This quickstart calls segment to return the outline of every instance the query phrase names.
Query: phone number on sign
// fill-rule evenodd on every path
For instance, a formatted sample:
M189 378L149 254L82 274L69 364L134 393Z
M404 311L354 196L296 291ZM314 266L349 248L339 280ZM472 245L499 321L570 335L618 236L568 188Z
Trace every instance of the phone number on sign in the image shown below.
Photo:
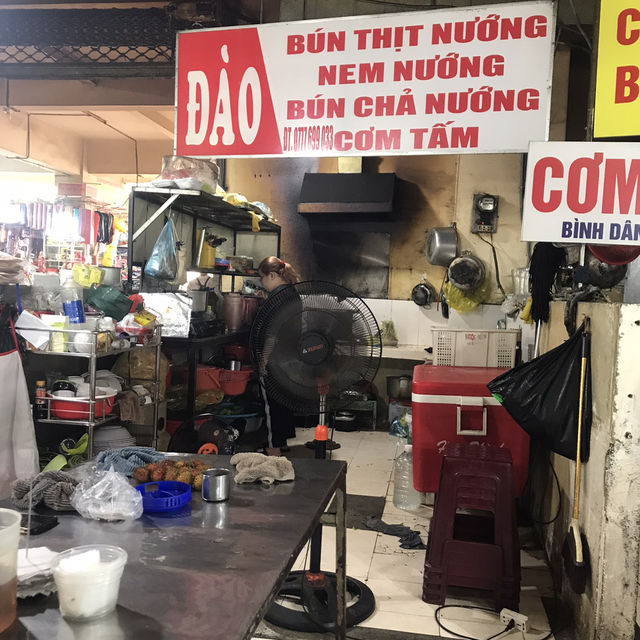
M317 125L314 126L285 127L283 131L283 145L284 151L304 151L333 150L333 126L326 125L324 126Z

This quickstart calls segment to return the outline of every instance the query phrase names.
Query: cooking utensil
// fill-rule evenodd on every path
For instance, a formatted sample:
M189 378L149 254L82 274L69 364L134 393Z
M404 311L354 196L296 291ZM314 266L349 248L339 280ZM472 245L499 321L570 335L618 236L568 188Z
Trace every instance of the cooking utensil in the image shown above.
M337 431L347 432L351 432L357 430L357 426L355 423L356 416L352 412L346 411L338 411L334 418L335 427Z
M440 291L440 298L441 312L442 316L445 320L449 318L449 306L445 296L444 291Z
M589 282L596 287L607 289L613 287L624 279L627 271L627 264L613 264L601 261L589 250L586 256L586 266L588 270Z
M68 391L72 392L70 396L74 396L77 390L77 386L73 383L68 380L56 380L53 384L51 389L52 393L63 391Z
M387 376L387 395L391 398L403 399L404 398L410 398L411 394L412 378L406 374L401 376Z
M244 296L233 293L229 293L224 295L224 311L225 323L229 332L237 332L250 326L259 305L259 298Z
M640 246L612 245L587 245L591 253L597 258L603 262L613 265L624 265L629 263L636 259L640 254Z
M120 287L121 283L121 269L116 267L100 267L104 273L102 284L108 286L116 287Z
M450 282L457 288L463 291L472 291L478 288L484 282L486 270L483 262L469 251L465 251L463 254L451 262L448 269L448 277Z
M192 290L188 292L188 296L192 299L192 312L203 312L207 310L208 291L204 290Z
M585 391L587 360L589 351L590 327L589 318L585 319L585 330L582 337L582 345L577 434L577 443L574 485L574 498L573 511L568 533L565 538L562 551L564 565L571 587L577 594L585 593L587 577L589 573L589 564L586 546L586 537L580 532L579 517L581 469L581 444L583 420L583 408Z
M427 234L426 241L426 256L429 262L434 265L448 267L457 254L457 232L455 222L449 227L439 227L430 229Z
M221 502L229 499L230 487L230 479L231 475L230 470L218 468L213 468L202 471L202 499L208 502Z
M412 300L419 306L430 308L435 298L435 293L432 287L427 283L424 282L417 285L412 289L411 296Z

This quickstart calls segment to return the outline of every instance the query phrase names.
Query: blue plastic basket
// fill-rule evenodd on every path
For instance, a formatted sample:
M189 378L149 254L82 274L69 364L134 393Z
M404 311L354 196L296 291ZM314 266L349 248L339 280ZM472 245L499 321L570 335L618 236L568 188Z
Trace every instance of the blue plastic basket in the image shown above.
M135 488L142 494L143 504L143 510L146 512L161 512L179 509L191 500L191 488L189 484L183 482L171 481L160 481L142 484Z

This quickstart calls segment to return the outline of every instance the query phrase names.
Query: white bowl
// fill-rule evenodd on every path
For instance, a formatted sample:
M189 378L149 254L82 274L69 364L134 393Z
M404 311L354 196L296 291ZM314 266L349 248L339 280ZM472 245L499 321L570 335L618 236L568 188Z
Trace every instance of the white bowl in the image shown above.
M56 397L74 397L75 393L71 390L66 390L62 389L64 390L59 390L52 392L52 395Z

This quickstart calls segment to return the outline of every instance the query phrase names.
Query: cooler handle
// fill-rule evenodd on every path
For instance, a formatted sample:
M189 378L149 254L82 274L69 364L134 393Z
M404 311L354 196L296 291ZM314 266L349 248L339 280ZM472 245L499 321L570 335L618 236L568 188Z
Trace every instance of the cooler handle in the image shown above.
M463 436L487 436L487 407L484 405L483 398L479 398L465 398L463 403L459 404L457 406L457 425L456 434ZM462 404L466 406L482 407L482 430L468 429L462 429L461 421L462 415Z

